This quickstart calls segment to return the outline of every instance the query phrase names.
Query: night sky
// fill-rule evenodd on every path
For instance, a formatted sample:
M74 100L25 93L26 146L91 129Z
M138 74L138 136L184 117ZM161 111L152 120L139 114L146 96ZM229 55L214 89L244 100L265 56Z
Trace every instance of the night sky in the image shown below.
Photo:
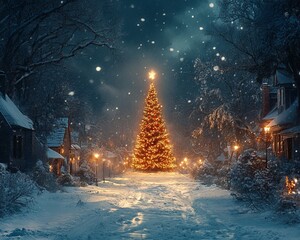
M121 121L125 118L132 123L132 127L136 128L137 124L140 119L145 96L148 90L147 73L151 68L158 72L158 79L156 84L160 100L164 106L163 110L169 126L175 124L172 118L174 112L179 111L185 119L190 112L194 100L198 92L194 77L194 71L193 66L195 58L200 57L204 58L209 49L219 50L206 34L210 27L213 20L212 16L216 14L216 9L214 1L200 0L177 0L173 1L161 0L123 0L118 2L118 10L114 13L121 23L121 35L115 50L91 49L85 52L85 57L75 58L72 62L72 68L78 71L78 81L82 84L81 91L88 94L92 99L95 115L102 116L111 116L112 120ZM100 72L95 69L101 67Z

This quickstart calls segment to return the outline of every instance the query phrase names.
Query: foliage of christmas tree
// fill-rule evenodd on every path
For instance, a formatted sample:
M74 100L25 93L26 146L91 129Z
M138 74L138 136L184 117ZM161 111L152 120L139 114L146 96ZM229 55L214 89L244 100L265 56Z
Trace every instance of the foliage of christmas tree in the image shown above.
M176 166L175 162L175 158L172 152L172 148L166 128L165 123L162 117L162 107L159 103L156 90L153 82L151 82L149 91L145 101L145 107L143 116L142 121L140 125L140 131L137 137L136 145L134 151L132 162L132 167L137 170L142 171L148 172L161 171L172 171ZM155 73L150 71L149 76L150 80L155 78Z

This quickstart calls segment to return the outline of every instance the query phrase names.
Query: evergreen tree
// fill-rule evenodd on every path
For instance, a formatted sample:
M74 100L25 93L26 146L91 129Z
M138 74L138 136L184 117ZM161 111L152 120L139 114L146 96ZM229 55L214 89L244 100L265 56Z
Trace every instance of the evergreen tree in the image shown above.
M175 162L175 158L172 152L172 148L165 125L165 123L162 117L162 107L159 103L156 90L153 82L151 82L149 91L145 101L145 106L144 113L140 127L140 133L138 134L132 162L132 167L137 170L142 171L169 171L173 170L176 166ZM150 73L149 75L150 79L151 77Z

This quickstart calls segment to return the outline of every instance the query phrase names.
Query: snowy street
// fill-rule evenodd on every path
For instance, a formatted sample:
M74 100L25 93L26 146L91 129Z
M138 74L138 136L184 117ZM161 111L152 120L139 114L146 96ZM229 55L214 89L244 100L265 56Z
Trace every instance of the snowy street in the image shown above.
M0 226L0 239L78 239L169 239L269 239L298 239L300 231L296 226L291 227L269 218L267 213L263 214L251 213L234 201L227 191L221 190L216 187L206 187L184 175L176 173L143 174L139 173L128 173L122 177L113 179L98 186L90 186L82 188L66 188L66 192L60 193L44 193L38 196L31 208L18 214L1 219Z

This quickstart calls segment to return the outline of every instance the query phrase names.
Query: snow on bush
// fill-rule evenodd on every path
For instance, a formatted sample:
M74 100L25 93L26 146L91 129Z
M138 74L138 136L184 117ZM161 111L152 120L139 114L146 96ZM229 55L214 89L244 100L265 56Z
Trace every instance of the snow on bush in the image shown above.
M282 179L281 174L278 170L278 166L273 162L269 161L268 163L268 167L266 167L265 159L263 159L257 155L256 151L249 149L244 152L233 166L230 173L231 179L231 185L232 195L238 199L243 201L248 202L254 207L263 206L266 204L275 204L275 202L280 195L280 189L283 189L283 185L280 184Z
M20 208L26 206L33 198L34 193L36 189L36 184L31 180L29 176L25 174L20 172L14 173L10 173L4 170L0 170L0 216L12 213L20 210Z
M79 170L77 171L75 175L80 178L80 180L82 183L82 185L85 185L85 183L92 184L94 182L95 176L95 175L91 168L87 162L88 161L83 161L81 165L80 166Z
M195 178L199 179L204 182L202 183L209 184L213 184L216 178L216 169L214 165L207 160L204 160L202 164L198 167L194 169L191 171L191 175Z
M49 170L49 165L40 160L38 161L37 161L36 165L31 174L32 179L34 180L41 189L46 189L47 191L54 192L58 190L59 189L59 185L57 184L55 176Z
M63 174L57 178L58 185L59 184L63 186L74 186L76 185L74 180L72 176L68 173L65 173Z

